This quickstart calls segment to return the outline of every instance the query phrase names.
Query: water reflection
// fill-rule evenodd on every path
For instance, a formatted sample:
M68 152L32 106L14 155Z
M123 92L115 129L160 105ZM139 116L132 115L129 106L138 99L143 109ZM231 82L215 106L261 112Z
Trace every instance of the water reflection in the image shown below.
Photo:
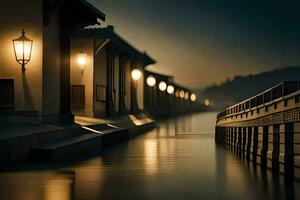
M55 199L59 200L74 199L194 199L295 199L300 197L299 183L290 180L286 180L281 176L244 161L236 154L216 145L214 141L214 135L215 113L203 113L161 122L158 128L134 139L109 148L100 155L89 158L77 158L72 161L67 161L56 166L41 166L44 170L35 170L26 165L26 170L17 170L13 172L0 172L0 199L28 199L32 200L45 199Z
M72 193L74 182L74 173L64 173L58 172L58 173L39 171L32 172L22 172L0 173L0 199L5 200L13 199L32 200L38 199L53 200L68 200L72 199Z
M157 170L158 157L157 150L158 146L157 145L157 141L153 139L149 139L151 140L145 140L145 145L144 143L145 151L145 162L144 160L145 165L145 169L147 174L154 174Z

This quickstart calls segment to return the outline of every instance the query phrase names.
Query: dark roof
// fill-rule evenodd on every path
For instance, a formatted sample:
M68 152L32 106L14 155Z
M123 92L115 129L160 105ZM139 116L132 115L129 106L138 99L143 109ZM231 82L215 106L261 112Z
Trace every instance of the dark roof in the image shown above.
M182 86L174 82L173 79L174 77L172 76L159 73L151 71L147 69L145 71L146 75L152 75L156 78L160 80L168 81L168 84L171 84L176 88L182 89L186 91L191 92L192 90L184 86Z
M43 15L44 24L47 25L49 24L49 17L51 13L58 9L63 9L63 14L62 18L67 21L76 21L75 17L80 24L80 26L84 25L86 26L98 23L98 19L105 21L105 14L103 13L91 4L85 0L59 0L53 1L47 0L49 1L43 1Z
M104 21L105 21L105 14L101 12L101 11L91 4L85 0L78 0L81 2L89 8L95 13L97 14L98 18Z
M173 76L163 74L151 71L151 70L146 69L145 72L154 76L161 77L161 78L168 79L168 80L173 78Z
M131 45L120 36L114 32L113 27L109 26L108 28L94 28L84 29L77 32L73 37L76 38L101 38L110 39L110 40L114 45L123 50L135 58L141 60L147 65L156 63L156 61L154 60L144 52L143 53L141 52Z

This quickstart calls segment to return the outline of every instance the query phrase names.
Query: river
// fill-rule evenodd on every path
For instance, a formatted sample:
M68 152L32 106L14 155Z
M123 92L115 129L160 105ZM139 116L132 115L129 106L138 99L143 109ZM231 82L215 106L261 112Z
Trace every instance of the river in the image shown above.
M223 147L216 145L214 141L214 129L216 113L209 112L194 114L159 122L157 128L144 134L125 142L120 143L106 149L102 153L84 157L80 156L68 158L64 162L47 164L23 164L6 171L0 172L0 200L58 200L81 199L124 199L133 200L152 199L174 200L217 199L295 199L300 196L300 189L299 182L285 181L282 176L274 174L269 171L262 171L259 166L255 166L240 159L231 152Z

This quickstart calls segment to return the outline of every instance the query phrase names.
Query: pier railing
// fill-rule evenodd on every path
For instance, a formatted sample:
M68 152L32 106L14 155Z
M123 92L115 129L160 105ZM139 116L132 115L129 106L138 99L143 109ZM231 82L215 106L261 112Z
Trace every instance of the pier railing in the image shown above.
M236 121L245 120L253 118L262 116L270 113L279 112L295 106L293 104L299 103L300 89L300 81L290 81L288 82L283 82L265 91L245 100L238 103L227 108L221 112L217 116L217 122L221 123L225 121ZM282 107L280 106L281 102L284 102Z
M283 82L265 91L234 105L229 107L217 115L216 130L216 142L224 145L233 151L242 158L249 160L259 164L265 168L271 168L276 171L284 173L287 175L300 178L300 103L299 99L300 95L300 81L292 81L290 82Z

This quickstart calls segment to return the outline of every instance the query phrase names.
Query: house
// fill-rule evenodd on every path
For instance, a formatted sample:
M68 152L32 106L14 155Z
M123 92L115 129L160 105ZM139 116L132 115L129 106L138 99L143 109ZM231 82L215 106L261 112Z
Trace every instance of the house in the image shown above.
M16 122L29 123L52 122L62 122L73 121L73 117L71 113L70 98L70 57L71 37L73 33L89 25L98 24L100 20L105 20L105 15L100 11L84 0L29 0L25 1L21 0L11 0L2 2L0 9L0 41L2 45L0 52L1 59L0 64L0 122ZM22 46L17 46L20 40L21 30L24 30L24 34L21 38L26 39L26 46L23 51ZM22 50L26 58L16 58ZM12 40L17 38L20 39L15 41L14 46Z
M144 109L144 80L143 71L146 66L156 62L145 53L141 53L122 38L115 32L113 26L109 26L106 28L90 28L81 30L72 36L71 45L71 74L70 78L71 86L71 91L72 113L79 116L96 117L110 117L123 115L131 113L136 113Z

